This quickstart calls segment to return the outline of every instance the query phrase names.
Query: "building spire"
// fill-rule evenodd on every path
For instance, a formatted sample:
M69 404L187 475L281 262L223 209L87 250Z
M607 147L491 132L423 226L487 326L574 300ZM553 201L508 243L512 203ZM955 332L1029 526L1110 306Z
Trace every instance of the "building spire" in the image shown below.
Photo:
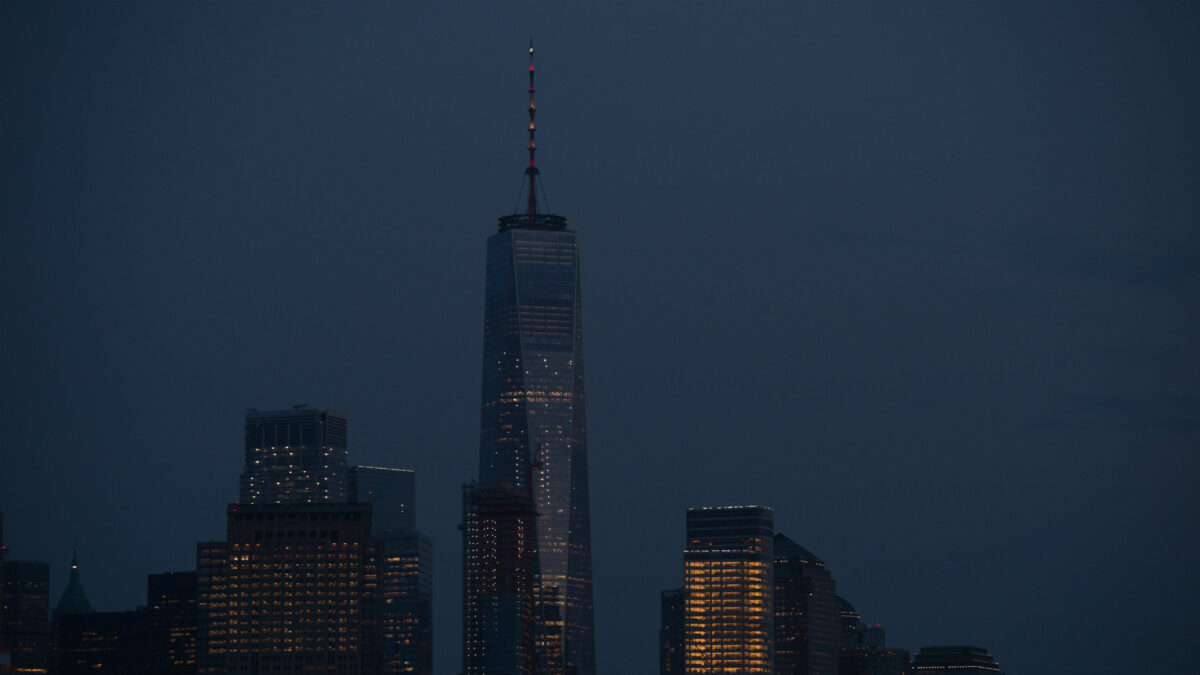
M535 116L536 112L534 78L535 73L534 64L534 51L533 40L531 35L529 50L529 142L528 146L529 158L529 165L526 170L529 181L529 187L527 207L530 225L534 225L536 221L537 204L536 193L536 178L539 173L535 159L536 148L535 137Z

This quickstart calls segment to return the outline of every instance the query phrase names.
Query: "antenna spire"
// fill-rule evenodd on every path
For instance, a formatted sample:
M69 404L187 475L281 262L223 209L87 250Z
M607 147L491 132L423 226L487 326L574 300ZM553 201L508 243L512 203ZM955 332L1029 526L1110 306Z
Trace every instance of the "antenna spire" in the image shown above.
M526 171L529 181L529 188L527 210L531 226L536 223L537 200L536 195L536 178L539 173L535 160L536 147L535 140L535 117L536 109L534 97L535 93L534 80L535 71L534 66L534 51L533 40L531 35L529 50L529 143L528 147L529 157L529 165Z

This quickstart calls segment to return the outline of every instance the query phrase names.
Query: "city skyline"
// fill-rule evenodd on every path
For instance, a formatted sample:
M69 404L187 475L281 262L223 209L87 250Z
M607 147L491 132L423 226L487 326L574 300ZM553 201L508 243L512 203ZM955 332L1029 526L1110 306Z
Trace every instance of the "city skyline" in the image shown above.
M1145 662L1117 645L1146 644L1158 669L1181 665L1196 620L1180 610L1194 594L1197 401L1195 182L1195 61L1187 48L1198 20L1191 6L857 7L540 8L306 7L284 18L266 8L127 5L68 9L11 3L0 10L4 65L4 286L13 302L4 324L4 406L14 414L0 457L0 503L12 557L50 560L51 597L59 595L76 544L96 609L128 609L142 595L145 573L187 569L195 540L222 538L224 505L236 499L245 408L310 402L348 412L358 462L415 469L422 530L434 536L437 672L458 668L457 544L462 484L478 461L479 305L486 280L480 243L497 207L513 199L512 151L524 141L523 73L511 67L533 31L544 72L546 193L586 238L591 500L599 671L653 667L660 590L679 585L682 509L699 504L763 503L775 507L778 527L835 569L839 593L888 631L888 646L984 644L1008 672L1046 672L1064 652L1083 654L1068 665L1092 672L1137 671ZM1110 607L1155 620L1118 629L1097 619ZM1129 556L1120 562L1092 555L1095 540L1121 540ZM1062 619L1072 625L1052 638L1028 627Z

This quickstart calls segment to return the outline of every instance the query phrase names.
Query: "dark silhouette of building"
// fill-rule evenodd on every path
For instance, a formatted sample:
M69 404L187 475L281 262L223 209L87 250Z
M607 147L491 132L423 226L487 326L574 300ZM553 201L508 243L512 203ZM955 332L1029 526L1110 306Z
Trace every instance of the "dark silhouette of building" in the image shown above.
M883 626L863 624L854 612L855 628L846 634L846 640L843 644L839 662L839 675L908 675L911 671L910 654L907 650L886 648L885 631Z
M149 575L147 582L147 605L146 609L150 645L146 651L152 672L164 675L190 675L196 672L197 598L197 575L195 571L180 571Z
M77 554L73 554L68 582L53 612L54 617L70 614L85 614L94 612L80 580Z
M920 648L913 662L913 675L1000 675L998 663L985 648L971 646L934 646Z
M662 591L660 597L660 629L659 633L660 655L660 675L684 675L684 635L685 605L683 588Z
M687 512L687 545L684 552L685 632L685 673L771 673L774 666L773 512L770 508L757 506L728 506L721 507L689 508Z
M228 674L317 670L326 673L357 675L363 670L363 639L370 630L367 598L378 595L368 584L377 584L377 573L368 569L367 554L371 545L369 504L237 504L228 506L227 542L199 543L197 556L198 630L197 646L198 672Z
M3 608L3 624L0 628L4 641L7 645L12 669L16 672L43 673L47 672L49 660L49 566L46 562L34 561L4 560L2 574L3 582L0 588L0 604Z
M861 617L855 608L846 600L840 596L836 596L840 608L841 626L841 644L843 648L848 647L855 647L861 645L861 637L860 632L862 628Z
M841 611L832 576L821 560L782 533L774 536L775 675L837 675L842 638Z
M367 466L353 466L350 470L350 501L358 503L372 503L372 536L379 537L416 531L415 471L407 469Z
M131 611L66 613L54 617L54 654L52 675L135 675L161 672L152 669L152 659L147 650L149 626L147 611L143 609Z
M535 599L533 636L538 673L588 675L595 673L593 608L579 256L576 233L566 228L566 218L545 211L539 203L539 170L535 163L534 122L533 51L530 47L529 164L525 171L528 187L525 213L500 217L499 231L488 238L482 374L480 463L477 500L469 487L464 503L464 542L469 545L509 541L508 533L492 538L471 535L477 519L496 524L500 532L526 532L529 508L519 503L528 498L536 515L535 541L522 542L518 553L503 557L524 566L528 552L537 556L536 588L523 588L530 569L499 570L495 576L504 596L517 587ZM496 670L490 659L503 652L510 666L524 669L526 598L513 598L503 611L481 610L486 604L478 597L464 597L464 669L469 673L528 672ZM494 551L464 548L464 592L493 593L471 565L497 555Z
M380 467L356 466L351 469L351 497L355 503L371 503L372 544L368 552L368 570L378 581L369 604L371 630L364 634L364 672L432 674L432 541L415 529L415 473L411 470Z
M536 620L538 612L536 510L527 490L509 486L481 485L473 483L464 486L462 535L463 539L463 670L468 675L521 675L535 672L539 632Z
M297 406L290 410L271 411L247 410L245 417L245 460L240 482L240 504L267 504L345 502L349 499L349 477L346 416L338 412Z

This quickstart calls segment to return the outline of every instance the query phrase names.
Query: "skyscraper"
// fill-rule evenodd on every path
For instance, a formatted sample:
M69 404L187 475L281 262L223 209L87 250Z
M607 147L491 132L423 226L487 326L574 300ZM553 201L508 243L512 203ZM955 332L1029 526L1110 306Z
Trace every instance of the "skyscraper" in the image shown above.
M488 238L482 380L479 486L510 490L509 501L528 495L536 512L536 540L522 546L537 552L536 633L539 672L594 674L594 634L579 263L576 233L566 228L566 218L540 210L538 187L540 173L536 163L533 49L530 45L529 133L526 212L499 218L499 231ZM481 512L464 498L464 528ZM469 672L493 672L474 665L467 650L463 667ZM465 610L472 598L464 598L464 640L473 630ZM468 548L463 554L480 561L493 554ZM521 519L522 509L507 507L500 511ZM500 527L519 530L517 523Z
M372 503L372 534L374 538L415 531L415 471L407 469L369 466L352 466L350 472L350 502Z
M684 592L682 588L663 590L660 594L659 675L684 675L684 625L685 615Z
M345 415L338 412L297 406L290 410L272 411L247 410L245 418L245 462L240 484L240 504L274 504L331 502L342 503L348 501L347 423Z
M838 675L841 641L841 614L834 581L823 561L783 534L776 534L774 538L775 632L775 675Z
M358 675L363 671L363 640L370 635L369 599L379 597L370 584L377 584L377 573L369 568L367 556L370 548L370 506L365 504L235 504L228 506L227 541L199 543L197 561L198 673L226 674L295 671Z
M687 674L729 673L766 675L772 672L774 660L773 563L773 513L770 508L755 506L728 506L724 507L689 508L687 514L687 546L684 552L685 578L685 643L684 667Z

